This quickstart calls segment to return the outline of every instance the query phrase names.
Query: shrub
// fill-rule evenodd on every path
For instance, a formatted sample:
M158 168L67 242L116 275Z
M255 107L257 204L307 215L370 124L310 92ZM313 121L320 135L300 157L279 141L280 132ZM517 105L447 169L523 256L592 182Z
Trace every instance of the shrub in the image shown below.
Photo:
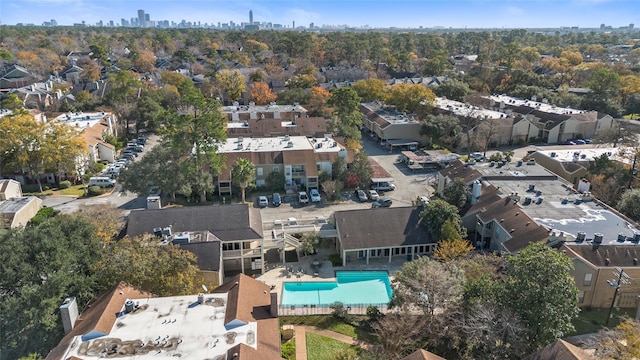
M71 182L67 180L63 181L62 180L59 184L60 189L66 189L70 187L71 186Z
M45 221L45 220L54 216L58 214L59 212L50 207L43 207L43 208L39 210L37 214L30 220L30 224L36 226L40 224Z
M291 340L290 340L282 344L281 350L282 352L282 356L286 359L290 359L295 358L295 341Z
M335 267L339 266L342 266L342 260L338 254L332 254L329 257L329 261L333 264L331 265Z
M90 186L88 189L88 195L91 196L95 196L99 195L103 193L102 189L98 186Z

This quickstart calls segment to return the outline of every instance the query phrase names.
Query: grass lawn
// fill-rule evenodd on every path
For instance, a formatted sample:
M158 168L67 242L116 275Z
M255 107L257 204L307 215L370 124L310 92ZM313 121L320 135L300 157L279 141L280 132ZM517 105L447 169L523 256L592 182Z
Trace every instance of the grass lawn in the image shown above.
M72 195L76 196L81 197L84 195L84 191L83 186L82 184L78 185L75 185L70 187L66 189L61 189L58 193L61 195Z
M574 335L592 333L597 332L605 326L606 321L609 310L608 308L600 308L586 309L587 308L581 310L580 314L578 316L573 322L575 328L575 332L568 335ZM613 316L609 323L609 328L612 328L618 325L621 317L627 316L632 318L635 317L636 309L618 309L614 308L612 312Z
M355 353L358 353L358 348L336 340L313 333L307 332L306 337L307 356L308 360L333 360L340 354L347 351Z
M374 336L364 329L341 321L333 316L329 315L314 315L312 316L286 316L280 317L281 323L282 324L303 325L314 326L325 329L331 330L344 335L371 343L377 342ZM363 317L359 318L355 317L360 320L365 318Z

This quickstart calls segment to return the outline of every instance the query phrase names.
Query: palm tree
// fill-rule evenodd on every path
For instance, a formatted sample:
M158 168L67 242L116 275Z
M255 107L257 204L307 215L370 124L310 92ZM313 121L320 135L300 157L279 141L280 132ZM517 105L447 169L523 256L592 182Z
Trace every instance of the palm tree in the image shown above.
M232 168L232 181L236 182L241 188L242 192L242 202L245 203L245 190L250 182L252 182L255 178L255 166L252 162L245 158L239 158L234 164Z

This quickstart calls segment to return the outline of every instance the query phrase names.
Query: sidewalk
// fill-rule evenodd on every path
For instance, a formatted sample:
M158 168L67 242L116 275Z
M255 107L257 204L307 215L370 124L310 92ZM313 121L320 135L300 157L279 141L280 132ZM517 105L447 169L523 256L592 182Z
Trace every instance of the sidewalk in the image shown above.
M367 350L372 350L377 346L353 338L333 331L311 326L299 325L295 325L295 336L296 356L296 360L307 360L306 339L306 332L312 332L319 335L327 337L352 345L354 345Z

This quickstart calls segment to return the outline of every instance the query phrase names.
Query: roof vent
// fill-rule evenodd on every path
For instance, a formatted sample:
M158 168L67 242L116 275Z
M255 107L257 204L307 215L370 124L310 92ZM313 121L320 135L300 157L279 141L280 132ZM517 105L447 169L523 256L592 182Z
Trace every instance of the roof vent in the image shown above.
M633 261L634 265L638 265L638 258L634 258Z
M609 258L605 258L605 265L609 265L610 263L610 259Z

